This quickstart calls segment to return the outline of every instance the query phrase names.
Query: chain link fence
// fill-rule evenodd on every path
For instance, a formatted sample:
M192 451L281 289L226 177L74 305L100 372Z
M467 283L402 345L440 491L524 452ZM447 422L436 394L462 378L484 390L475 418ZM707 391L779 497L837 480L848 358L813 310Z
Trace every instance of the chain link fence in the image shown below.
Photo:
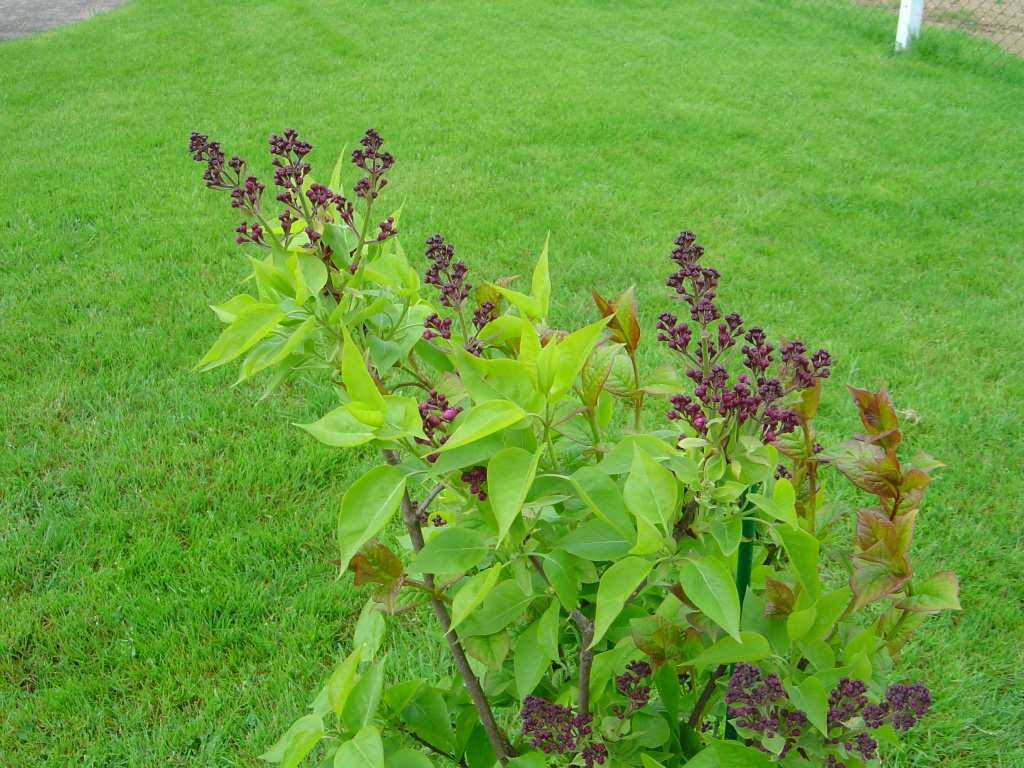
M955 58L993 68L1024 72L1024 0L924 0L923 23L920 37L914 44L946 58ZM896 26L901 4L900 0L775 0L781 4L803 9L825 18L830 24L854 25L871 32L873 36L884 34L895 42Z

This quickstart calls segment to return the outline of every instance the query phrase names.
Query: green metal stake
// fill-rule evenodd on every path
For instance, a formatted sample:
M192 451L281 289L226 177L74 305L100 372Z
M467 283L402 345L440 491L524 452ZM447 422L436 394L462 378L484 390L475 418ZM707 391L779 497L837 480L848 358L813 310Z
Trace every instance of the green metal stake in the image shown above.
M736 584L742 616L742 610L745 594L749 586L752 568L755 528L755 518L745 516L742 520L741 539L737 554ZM738 736L727 714L725 736L726 740L737 740ZM730 669L730 678L734 670L736 664L731 664Z

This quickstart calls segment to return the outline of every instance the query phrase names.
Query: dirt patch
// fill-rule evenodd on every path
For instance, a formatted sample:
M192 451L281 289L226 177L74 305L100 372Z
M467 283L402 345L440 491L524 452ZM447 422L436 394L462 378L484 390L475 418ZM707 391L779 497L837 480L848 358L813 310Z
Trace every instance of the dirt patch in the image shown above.
M86 19L99 12L110 10L124 4L127 0L0 0L0 41L12 39L36 32Z

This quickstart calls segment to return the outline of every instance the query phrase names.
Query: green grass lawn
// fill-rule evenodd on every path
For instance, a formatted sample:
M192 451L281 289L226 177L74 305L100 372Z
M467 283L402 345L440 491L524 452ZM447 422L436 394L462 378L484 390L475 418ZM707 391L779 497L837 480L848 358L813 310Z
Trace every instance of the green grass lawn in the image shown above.
M1024 766L1024 472L1024 90L1019 83L918 55L893 57L889 30L843 28L758 0L721 4L636 0L351 3L338 0L133 0L120 9L74 26L0 45L0 351L0 766L249 765L310 702L347 640L363 598L335 578L332 521L345 484L373 461L372 455L328 450L288 423L318 416L328 393L303 382L259 405L254 388L229 388L233 373L189 374L220 328L206 306L230 297L247 271L226 199L205 191L186 151L189 131L202 130L266 170L266 136L294 125L314 144L313 162L328 165L371 124L398 158L390 189L404 199L403 238L410 251L436 230L451 238L479 277L524 272L550 230L559 322L589 318L589 285L613 294L635 281L648 323L647 355L659 358L650 329L664 300L671 237L683 226L696 230L723 274L722 305L771 330L829 348L838 360L824 415L834 438L856 427L842 382L873 388L886 381L906 416L905 441L948 462L918 522L917 569L950 568L961 574L963 613L931 622L903 656L903 670L933 687L937 705L887 766ZM422 627L410 623L390 665L396 677L435 668L442 657Z

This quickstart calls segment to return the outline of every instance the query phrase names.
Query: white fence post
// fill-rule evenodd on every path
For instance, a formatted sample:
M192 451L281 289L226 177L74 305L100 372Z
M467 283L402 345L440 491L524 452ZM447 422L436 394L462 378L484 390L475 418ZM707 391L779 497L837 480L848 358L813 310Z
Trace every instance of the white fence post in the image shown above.
M897 51L905 50L910 44L913 39L919 36L922 22L924 0L902 0L898 21L895 47Z

